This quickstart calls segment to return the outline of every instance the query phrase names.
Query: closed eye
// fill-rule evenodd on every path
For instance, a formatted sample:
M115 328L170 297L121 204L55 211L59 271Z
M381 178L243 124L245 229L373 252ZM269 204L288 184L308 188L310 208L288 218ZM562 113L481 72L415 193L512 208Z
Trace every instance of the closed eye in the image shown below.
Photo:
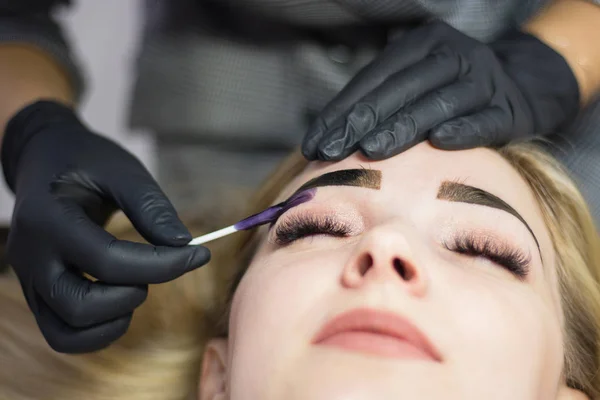
M288 217L280 218L275 229L275 243L280 246L289 244L306 237L318 235L327 235L335 237L346 237L350 235L352 231L349 226L331 216L319 216L312 214L296 214Z
M504 268L521 280L525 279L529 272L529 268L531 261L531 255L509 244L488 236L484 236L473 233L466 232L454 235L450 240L443 243L444 247L451 251L464 255L472 257L482 257Z

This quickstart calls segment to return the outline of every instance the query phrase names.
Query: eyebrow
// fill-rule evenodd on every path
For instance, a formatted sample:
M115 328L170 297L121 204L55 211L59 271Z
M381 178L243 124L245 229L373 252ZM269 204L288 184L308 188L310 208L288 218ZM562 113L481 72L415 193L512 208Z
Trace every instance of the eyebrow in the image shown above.
M484 206L502 210L514 216L522 222L531 234L537 246L541 256L541 252L538 240L530 227L522 216L512 207L500 198L484 190L457 182L447 181L443 181L438 191L437 199L471 204Z
M339 170L327 173L324 174L310 180L297 189L295 193L296 193L313 188L327 186L349 186L360 187L379 190L381 186L382 175L380 170L366 169L347 169L345 170Z

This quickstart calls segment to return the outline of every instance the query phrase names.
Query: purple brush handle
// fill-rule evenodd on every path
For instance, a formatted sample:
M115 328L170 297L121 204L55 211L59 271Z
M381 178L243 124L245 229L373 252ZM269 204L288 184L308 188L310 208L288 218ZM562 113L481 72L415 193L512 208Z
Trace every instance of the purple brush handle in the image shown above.
M295 193L285 201L270 207L263 211L246 218L233 225L236 230L247 230L268 223L275 222L281 214L292 208L308 201L312 199L316 192L316 188L311 188Z

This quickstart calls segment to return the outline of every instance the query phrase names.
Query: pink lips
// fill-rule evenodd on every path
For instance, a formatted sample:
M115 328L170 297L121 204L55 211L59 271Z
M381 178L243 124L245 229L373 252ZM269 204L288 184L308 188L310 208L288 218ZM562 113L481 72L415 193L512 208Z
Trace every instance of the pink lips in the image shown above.
M352 351L361 352L383 357L441 362L440 354L432 345L425 335L407 319L392 313L362 308L340 314L324 325L311 342L317 345L330 346Z

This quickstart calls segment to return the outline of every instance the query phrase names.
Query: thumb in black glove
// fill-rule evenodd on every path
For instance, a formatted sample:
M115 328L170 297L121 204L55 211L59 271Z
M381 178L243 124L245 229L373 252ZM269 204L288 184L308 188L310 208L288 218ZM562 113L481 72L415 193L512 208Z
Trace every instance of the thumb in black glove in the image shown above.
M41 101L24 108L8 123L2 149L2 163L7 183L17 196L7 246L7 260L17 274L30 307L44 336L52 348L60 352L76 353L94 351L107 346L127 331L134 310L147 298L147 284L167 282L208 262L210 254L206 247L186 246L191 237L170 202L144 167L135 157L111 141L88 130L68 107L53 102ZM122 209L140 233L151 245L118 240L101 227L116 209ZM98 280L93 282L83 277L85 272Z
M397 154L428 138L434 146L445 149L462 149L483 146L500 146L514 139L551 133L573 120L579 109L579 89L575 76L562 56L533 36L519 31L511 31L489 46L467 36L443 22L433 22L410 31L393 42L370 64L361 71L325 108L305 136L302 149L306 159L339 160L360 149L370 159L383 159Z

